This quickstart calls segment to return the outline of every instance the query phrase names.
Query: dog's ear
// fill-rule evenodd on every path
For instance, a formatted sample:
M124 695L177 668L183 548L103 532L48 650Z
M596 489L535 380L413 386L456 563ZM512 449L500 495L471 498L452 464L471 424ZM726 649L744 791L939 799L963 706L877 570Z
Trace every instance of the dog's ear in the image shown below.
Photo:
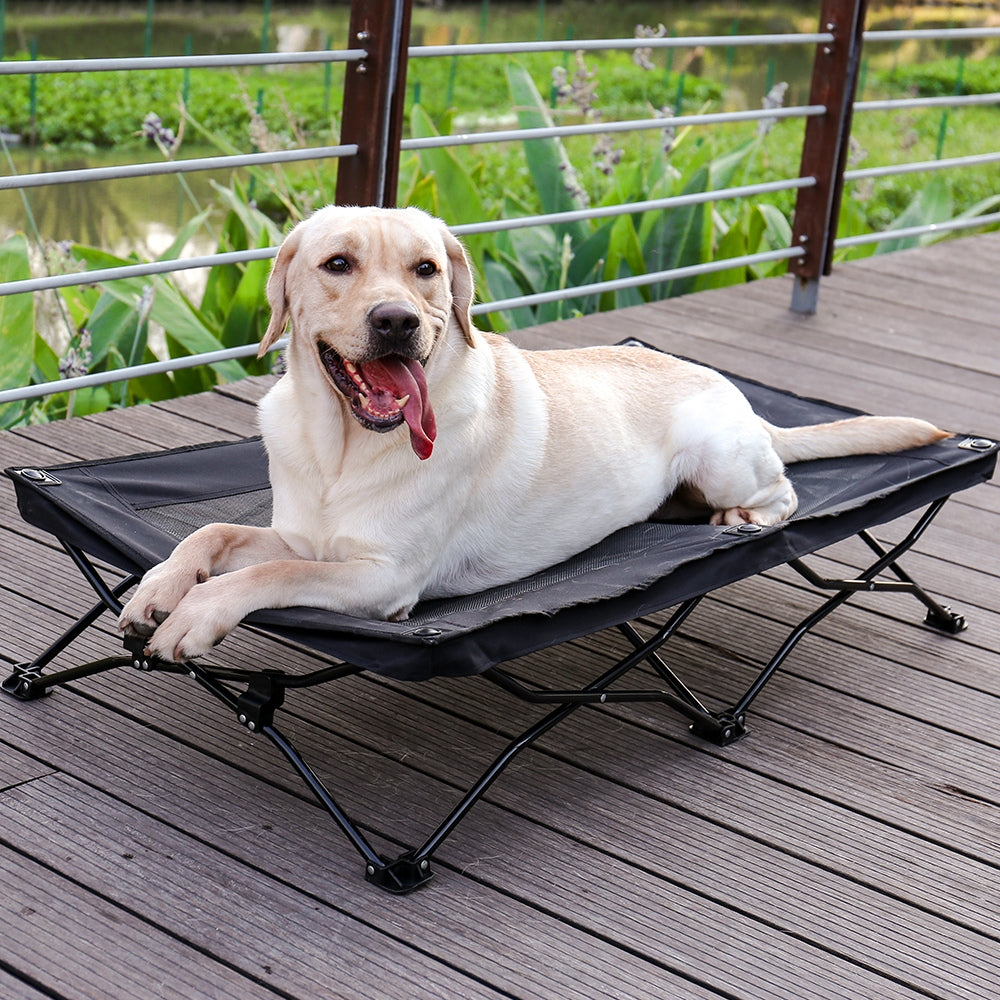
M459 241L446 227L442 227L445 246L450 264L451 276L452 310L467 342L472 347L476 346L473 330L473 324L470 312L474 296L474 282L471 267L465 249Z
M283 334L288 323L289 313L286 285L287 271L300 242L300 234L294 228L281 244L269 277L266 290L271 312L270 321L258 350L258 358L263 357Z

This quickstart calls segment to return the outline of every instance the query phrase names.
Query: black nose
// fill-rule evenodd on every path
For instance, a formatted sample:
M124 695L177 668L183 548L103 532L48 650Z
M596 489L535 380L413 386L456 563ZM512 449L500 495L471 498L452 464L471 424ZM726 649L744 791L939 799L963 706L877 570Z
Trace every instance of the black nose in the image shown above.
M384 341L401 346L407 343L415 336L420 326L420 316L413 306L405 302L386 302L373 307L368 314L368 323L371 330Z

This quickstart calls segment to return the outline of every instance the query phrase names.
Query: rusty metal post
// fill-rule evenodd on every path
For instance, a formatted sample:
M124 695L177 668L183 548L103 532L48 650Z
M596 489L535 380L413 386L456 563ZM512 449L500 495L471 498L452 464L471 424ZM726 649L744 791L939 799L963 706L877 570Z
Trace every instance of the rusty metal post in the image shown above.
M349 46L366 48L367 57L360 62L348 64L345 84L341 138L343 144L358 144L358 155L339 160L335 198L338 205L371 205L390 208L395 205L398 182L399 148L402 130L412 0L353 0L349 34Z
M815 313L820 276L830 273L843 187L843 174L846 167L853 108L859 71L867 0L822 0L820 31L833 33L834 42L818 44L814 62L809 104L826 106L826 114L807 119L799 176L816 178L816 185L799 190L794 216L793 245L805 248L805 256L790 261L789 270L795 277L791 308L794 312Z

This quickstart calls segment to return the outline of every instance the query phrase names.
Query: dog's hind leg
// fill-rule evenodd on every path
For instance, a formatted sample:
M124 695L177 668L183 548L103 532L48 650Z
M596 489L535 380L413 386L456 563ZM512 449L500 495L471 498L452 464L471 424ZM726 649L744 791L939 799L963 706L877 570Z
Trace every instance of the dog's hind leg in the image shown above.
M702 494L708 507L713 511L710 523L730 525L745 523L769 525L788 518L797 508L797 497L785 473L784 466L763 429L744 426L726 436L714 431L703 443L698 462L687 481Z
M766 526L788 519L797 507L797 498L790 482L783 472L776 481L735 505L729 505L724 501L709 504L715 510L709 522L715 525L738 525L744 523L750 523Z

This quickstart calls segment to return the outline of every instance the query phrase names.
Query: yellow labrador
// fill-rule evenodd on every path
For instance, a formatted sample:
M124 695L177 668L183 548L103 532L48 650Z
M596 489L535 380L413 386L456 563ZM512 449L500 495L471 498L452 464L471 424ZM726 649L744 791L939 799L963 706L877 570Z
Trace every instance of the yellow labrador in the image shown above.
M147 573L120 618L119 628L149 638L149 652L172 661L200 656L255 609L306 605L364 617L403 619L421 598L460 595L521 578L584 549L620 527L645 519L679 488L705 502L714 524L773 523L791 516L798 502L783 469L786 461L912 448L947 436L926 422L905 418L861 418L813 427L778 429L757 418L740 392L717 372L651 351L613 347L524 353L501 337L476 331L470 320L473 280L463 248L441 222L418 210L326 207L295 228L281 246L267 288L273 316L260 349L264 353L292 323L286 373L260 403L260 423L269 458L274 517L270 529L212 524L181 541L170 558Z

